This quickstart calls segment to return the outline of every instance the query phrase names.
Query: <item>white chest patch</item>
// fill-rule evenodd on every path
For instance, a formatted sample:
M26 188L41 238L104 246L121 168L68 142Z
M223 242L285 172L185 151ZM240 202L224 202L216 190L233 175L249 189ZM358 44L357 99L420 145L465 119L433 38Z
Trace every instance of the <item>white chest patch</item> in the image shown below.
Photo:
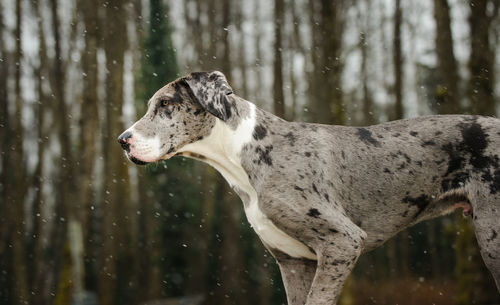
M258 200L250 200L250 204L245 209L246 216L250 224L265 244L274 249L277 249L287 254L292 257L302 257L314 260L318 259L314 253L313 253L302 243L293 238L275 226L267 216L263 214L258 205Z
M209 136L199 141L187 145L180 149L179 152L189 152L199 154L206 158L204 161L212 166L221 173L230 185L237 188L248 195L249 201L245 206L245 213L250 224L265 244L271 248L279 250L292 257L301 257L316 260L317 256L308 249L304 244L293 238L275 226L260 209L258 203L258 197L256 192L249 180L246 172L242 167L239 155L243 146L247 143L251 141L256 119L255 105L249 102L250 108L250 117L243 120L239 125L236 130L232 130L218 119Z

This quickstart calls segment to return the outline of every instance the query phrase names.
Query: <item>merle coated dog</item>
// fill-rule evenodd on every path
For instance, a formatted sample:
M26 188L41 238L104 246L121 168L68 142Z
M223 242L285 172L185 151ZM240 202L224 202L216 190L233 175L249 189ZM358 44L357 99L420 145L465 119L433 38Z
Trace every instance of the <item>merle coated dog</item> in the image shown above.
M500 164L500 120L490 117L461 115L429 116L402 120L366 127L349 127L289 122L264 111L234 93L221 72L197 72L172 82L157 91L149 101L146 114L118 138L129 159L138 164L144 164L180 155L204 161L219 171L242 199L248 220L264 244L279 264L290 305L336 304L344 282L361 254L379 246L400 231L422 221L448 213L459 207L467 214L473 215L473 223L483 259L499 287L500 283Z

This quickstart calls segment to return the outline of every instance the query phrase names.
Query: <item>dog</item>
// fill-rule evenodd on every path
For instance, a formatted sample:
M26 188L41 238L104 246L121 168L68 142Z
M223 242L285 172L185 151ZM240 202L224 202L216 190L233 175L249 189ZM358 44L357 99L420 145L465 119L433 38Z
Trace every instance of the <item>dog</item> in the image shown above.
M219 171L242 200L247 219L265 246L278 261L289 305L336 304L345 281L360 255L379 246L400 231L422 221L449 213L457 208L463 208L464 214L471 215L482 257L500 289L500 176L500 120L491 117L460 115L427 116L395 121L367 127L351 127L294 122L289 122L260 109L250 102L236 95L221 71L191 73L168 84L156 92L149 101L146 114L117 138L131 161L141 165L178 156L193 158L207 163Z

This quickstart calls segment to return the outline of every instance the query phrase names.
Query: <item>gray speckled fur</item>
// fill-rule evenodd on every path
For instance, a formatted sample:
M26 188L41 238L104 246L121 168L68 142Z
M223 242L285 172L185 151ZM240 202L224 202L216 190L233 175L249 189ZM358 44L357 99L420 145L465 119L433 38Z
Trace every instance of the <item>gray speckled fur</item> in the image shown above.
M259 197L259 207L278 228L308 246L317 255L317 262L289 256L275 249L270 249L280 266L290 305L335 304L341 291L343 283L361 254L382 244L398 232L420 221L441 215L454 209L459 204L472 207L474 225L483 258L499 287L500 283L500 243L497 235L500 230L500 171L499 151L500 145L500 122L497 118L464 115L432 116L401 120L362 128L288 122L257 108L257 120L252 141L244 146L240 156L244 168ZM248 113L248 103L232 93L221 72L189 75L188 84L193 90L195 96L205 109L234 128ZM206 135L206 128L189 128L190 132L198 131L188 139ZM247 195L236 189L245 203L248 199ZM207 124L214 124L210 119L204 117ZM182 90L184 99L189 95ZM185 103L197 104L191 100ZM170 84L173 89L180 87Z

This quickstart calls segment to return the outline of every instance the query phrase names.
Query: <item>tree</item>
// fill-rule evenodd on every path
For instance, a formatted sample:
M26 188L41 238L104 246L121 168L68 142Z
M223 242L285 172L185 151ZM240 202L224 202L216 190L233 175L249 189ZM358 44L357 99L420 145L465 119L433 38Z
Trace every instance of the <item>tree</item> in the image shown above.
M284 0L275 0L274 4L274 67L273 65L274 70L273 77L274 75L273 88L273 98L274 114L282 118L286 117L285 116L285 105L283 87L282 48L282 32L284 25Z
M82 72L85 76L83 80L83 99L80 107L81 111L81 116L79 124L80 130L80 160L78 164L79 179L79 198L76 209L75 218L81 225L83 232L82 240L84 241L84 257L78 258L85 262L83 278L85 288L91 290L95 290L96 276L96 267L91 258L95 250L95 246L92 242L92 237L93 227L91 209L93 200L96 198L96 191L95 178L93 174L94 168L95 158L97 154L97 144L99 120L98 105L98 69L97 54L99 46L99 39L101 34L99 31L99 6L96 0L79 0L77 4L83 16L83 24L85 27L85 50L82 55Z
M312 75L308 77L309 81L309 113L310 119L320 123L330 123L341 124L345 122L345 114L343 110L342 79L343 64L342 51L342 42L345 23L344 16L346 1L332 1L324 0L318 1L312 0L309 2L310 12L310 20L312 35L312 44L311 57L313 69Z
M10 205L6 210L7 213L12 213L8 221L11 225L9 232L8 243L12 245L14 290L13 296L16 301L20 303L28 301L27 273L26 256L25 248L26 244L24 218L24 205L25 195L27 187L25 182L26 172L23 147L24 135L24 128L22 122L22 110L24 105L23 98L21 91L21 72L23 54L22 49L22 39L21 32L22 20L24 13L22 9L21 0L16 0L15 5L15 37L17 37L15 44L14 59L15 66L14 73L15 113L13 123L13 131L14 138L11 149L14 150L9 161L13 165L9 165L6 170L12 170L13 180L13 192L8 191L9 197L6 202ZM10 166L15 165L15 167Z
M393 53L394 81L395 109L394 108L395 113L393 114L392 119L402 119L404 114L403 103L403 59L401 42L402 40L402 23L403 15L401 5L401 0L396 0L394 15L394 22Z
M496 115L496 105L493 91L495 80L494 68L495 58L495 51L490 42L490 29L492 22L498 14L500 4L494 0L474 0L469 2L470 9L469 22L471 50L468 65L471 77L468 86L468 95L471 105L472 112L484 115Z
M438 114L444 114L458 113L461 111L459 94L458 89L458 83L459 81L457 63L454 52L449 7L447 0L434 0L434 16L436 24L436 33L435 44L438 61L437 62L440 83L437 84L436 93L437 102L436 107Z
M16 204L13 199L14 194L13 190L7 185L14 185L13 168L13 154L8 152L13 148L12 138L9 135L15 132L11 118L9 114L8 84L8 80L11 70L9 66L10 62L3 38L5 25L4 20L3 6L0 6L0 39L2 40L0 44L0 51L2 62L0 66L0 121L2 125L0 129L0 139L2 144L1 155L2 172L0 176L0 188L1 192L0 211L0 237L4 242L0 244L0 267L5 271L0 276L0 285L3 287L0 302L7 304L14 304L15 297L14 293L13 268L13 264L12 259L13 255L11 247L7 246L12 243L12 223L14 220L11 216L12 206Z
M44 248L41 237L43 225L39 216L42 212L44 199L43 192L45 186L43 182L44 157L47 145L46 136L48 132L45 126L45 117L47 109L49 108L50 100L44 90L45 79L50 79L47 75L51 73L48 64L47 47L45 41L45 37L41 15L40 1L33 1L32 4L37 20L39 44L39 64L36 69L35 74L37 85L38 104L36 108L36 117L38 129L38 151L37 156L38 162L33 177L33 186L36 193L33 201L32 218L33 223L32 234L33 238L29 241L28 248L29 253L33 256L29 273L30 278L31 304L38 304L49 303L49 300L44 299L44 295L40 289L44 286L43 282L45 281L44 274L46 264L44 252ZM47 85L51 86L50 80Z
M58 8L59 6L58 0L50 0L50 7L52 18L52 22L51 27L54 38L54 53L53 68L51 72L54 84L52 94L58 115L56 124L57 128L57 137L61 147L61 152L58 161L59 172L56 180L61 187L57 197L54 209L55 221L50 233L51 244L46 249L45 254L50 259L50 263L52 276L46 281L45 288L41 291L49 301L51 291L57 290L60 285L59 280L67 280L62 274L63 268L67 262L66 250L68 218L68 208L75 190L74 161L72 154L70 134L68 131L70 127L68 107L65 96L66 72L61 45L61 25Z
M127 3L119 0L111 0L105 7L104 37L104 49L106 57L106 68L107 72L105 84L106 98L102 141L104 166L104 197L101 205L103 221L101 231L103 244L100 256L99 268L100 272L100 284L99 288L101 302L105 305L118 304L128 304L134 302L134 291L129 287L130 283L136 284L134 272L135 261L132 254L132 250L128 245L135 240L133 222L129 215L133 215L132 203L130 199L130 184L126 160L117 156L122 156L122 150L116 143L115 139L125 128L122 120L124 69L124 53L127 47L126 14L125 8Z
M358 8L358 18L360 19L361 29L359 39L359 48L361 52L360 75L362 86L362 104L363 124L372 124L376 122L374 111L374 102L372 97L373 93L369 86L369 76L370 48L368 42L369 36L371 33L370 19L368 15L362 16L361 8ZM372 8L371 1L367 0L366 1L362 1L364 4L363 8L370 12Z

